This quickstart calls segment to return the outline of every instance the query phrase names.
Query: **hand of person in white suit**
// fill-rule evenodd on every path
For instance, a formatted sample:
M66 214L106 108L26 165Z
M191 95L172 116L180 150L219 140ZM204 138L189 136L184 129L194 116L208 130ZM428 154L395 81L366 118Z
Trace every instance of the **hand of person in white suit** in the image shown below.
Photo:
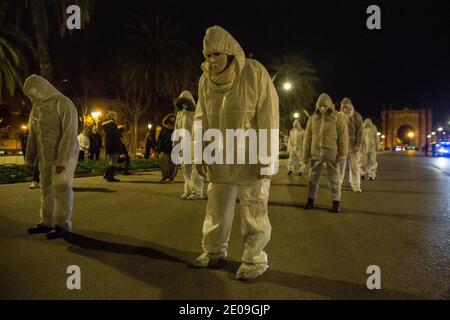
M56 166L56 173L58 174L62 173L65 169L65 167L63 166Z

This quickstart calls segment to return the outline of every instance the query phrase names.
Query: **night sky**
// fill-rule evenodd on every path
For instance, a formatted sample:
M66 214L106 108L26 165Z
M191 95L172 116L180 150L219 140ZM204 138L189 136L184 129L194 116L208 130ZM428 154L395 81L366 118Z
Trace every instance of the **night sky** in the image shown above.
M239 42L247 55L251 53L258 60L267 66L277 57L285 53L299 53L312 63L320 79L318 91L328 93L337 101L346 96L352 99L355 106L363 115L379 119L382 105L419 107L430 106L434 111L434 122L441 118L450 116L450 0L433 0L416 2L406 1L263 1L234 0L222 1L193 1L167 0L160 2L161 9L177 14L185 27L183 37L198 54L201 60L202 41L206 27L220 25L229 31ZM113 1L97 0L92 23L87 27L91 33L90 40L91 60L99 59L115 49L123 36L123 26L146 1ZM366 9L371 3L381 6L382 29L371 31L366 28Z

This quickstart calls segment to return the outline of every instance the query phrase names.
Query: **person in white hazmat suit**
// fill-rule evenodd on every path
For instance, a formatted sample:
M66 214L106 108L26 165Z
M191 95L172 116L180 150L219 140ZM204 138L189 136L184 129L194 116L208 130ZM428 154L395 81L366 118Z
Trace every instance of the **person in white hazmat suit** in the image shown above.
M336 213L340 212L341 185L340 180L339 167L340 163L346 160L348 152L348 131L347 124L343 116L336 111L333 103L329 95L322 93L319 97L316 104L316 110L308 121L305 133L303 155L303 161L310 164L308 187L308 198L304 208L307 210L314 208L314 199L316 198L319 187L321 172L323 164L326 164L327 171L328 185L332 195L332 207L331 211Z
M289 154L289 158L287 168L288 166L288 175L296 174L303 175L305 167L302 158L303 145L304 135L304 131L300 124L300 123L297 119L293 121L293 127L290 131L288 142L287 150Z
M192 136L192 130L194 117L196 106L195 101L192 95L189 91L186 90L181 92L180 96L174 100L175 107L179 110L176 116L175 129L184 129L186 133ZM200 176L197 171L194 164L181 162L185 182L184 187L184 192L181 196L181 199L194 200L203 199L203 177ZM182 161L183 144L181 141L181 153L180 158Z
M377 134L377 128L370 119L365 119L363 125L362 151L361 166L361 173L362 177L371 181L375 180L378 165L376 159L377 153L380 149L380 140Z
M72 101L61 93L43 77L36 75L32 75L26 79L23 88L23 92L32 101L33 106L29 120L30 133L28 143L28 147L25 162L29 167L34 167L38 161L41 174L41 199L40 220L39 224L28 229L29 234L47 233L47 238L54 239L62 236L72 228L71 220L73 205L73 176L77 163L79 148L77 137L78 125L78 113Z
M362 141L362 127L363 121L361 116L355 109L350 99L345 97L341 102L340 111L347 123L348 129L348 135L349 139L348 144L348 155L346 160L340 163L340 183L343 184L347 164L348 164L349 174L349 182L353 192L362 192L361 187L360 164L360 153Z
M236 273L237 280L253 279L264 273L268 267L268 258L264 248L270 240L271 226L268 215L268 203L270 184L270 176L276 173L278 152L279 122L279 100L275 88L265 67L254 59L246 59L244 52L238 42L225 30L217 25L207 29L203 42L203 51L206 61L202 64L203 74L199 81L199 98L194 121L194 148L204 148L204 142L197 140L196 131L200 129L196 125L199 120L204 131L211 128L218 129L225 138L227 129L253 129L259 132L264 132L259 129L266 129L268 134L275 132L275 138L268 138L267 153L268 158L260 155L255 163L235 164L199 164L203 159L198 159L194 149L196 167L199 173L210 181L207 191L208 200L203 228L202 248L204 252L197 259L194 264L198 267L206 267L211 266L226 258L229 238L234 215L236 199L240 200L241 222L241 230L244 240L244 251L241 259L242 263ZM243 148L242 144L234 144L234 156L238 148ZM264 141L258 137L258 142Z

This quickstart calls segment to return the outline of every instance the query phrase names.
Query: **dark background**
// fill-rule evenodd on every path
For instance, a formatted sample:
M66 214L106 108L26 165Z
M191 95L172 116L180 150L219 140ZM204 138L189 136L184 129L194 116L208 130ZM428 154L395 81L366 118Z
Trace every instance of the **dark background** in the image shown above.
M405 107L433 107L435 123L450 116L450 1L436 0L412 2L408 1L257 1L244 0L212 1L182 1L168 0L159 2L160 10L177 14L185 27L183 37L198 55L199 65L202 60L202 41L206 28L213 25L220 25L229 31L240 43L247 55L251 55L268 67L273 59L285 53L299 53L312 63L320 79L317 92L328 92L335 101L347 96L352 99L356 107L363 115L379 119L382 106ZM97 0L92 22L87 26L90 65L95 65L107 60L107 56L119 47L124 34L124 25L147 1L115 1ZM366 26L367 15L366 10L371 3L381 6L382 30L368 30ZM71 50L71 41L62 41ZM76 39L77 35L73 33L72 38Z

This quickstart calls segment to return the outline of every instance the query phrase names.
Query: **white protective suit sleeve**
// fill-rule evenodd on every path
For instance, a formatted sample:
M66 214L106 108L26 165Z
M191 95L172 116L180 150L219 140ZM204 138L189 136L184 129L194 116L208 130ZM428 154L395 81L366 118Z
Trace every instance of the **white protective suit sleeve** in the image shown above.
M61 127L63 128L62 136L59 143L57 157L56 161L56 165L65 167L70 161L73 157L73 141L77 139L78 118L78 114L76 109L74 105L68 99L64 99L59 101L58 108L58 112L60 116L61 123Z
M33 167L36 167L37 157L37 136L35 128L31 125L32 119L34 116L34 108L33 108L29 117L28 125L29 133L28 137L27 148L25 158L25 165Z
M256 109L256 116L258 129L267 129L267 154L270 160L268 169L263 168L260 174L267 175L273 175L277 173L277 165L279 149L279 99L275 88L269 74L266 69L261 67L262 73L259 79L258 86L258 90L260 94Z
M347 157L348 153L348 131L347 124L343 116L339 114L338 117L337 122L337 126L338 144L337 161L345 161Z
M303 150L302 155L303 163L307 164L309 161L311 157L311 153L312 133L312 117L308 120L304 135L303 144Z
M209 127L205 107L205 98L203 94L204 90L202 86L204 82L204 78L206 78L206 74L203 74L199 80L198 91L198 98L197 105L194 117L194 121L192 131L192 141L193 147L191 156L193 160L193 164L200 164L203 162L202 155L205 144L203 141L202 133L209 129Z

